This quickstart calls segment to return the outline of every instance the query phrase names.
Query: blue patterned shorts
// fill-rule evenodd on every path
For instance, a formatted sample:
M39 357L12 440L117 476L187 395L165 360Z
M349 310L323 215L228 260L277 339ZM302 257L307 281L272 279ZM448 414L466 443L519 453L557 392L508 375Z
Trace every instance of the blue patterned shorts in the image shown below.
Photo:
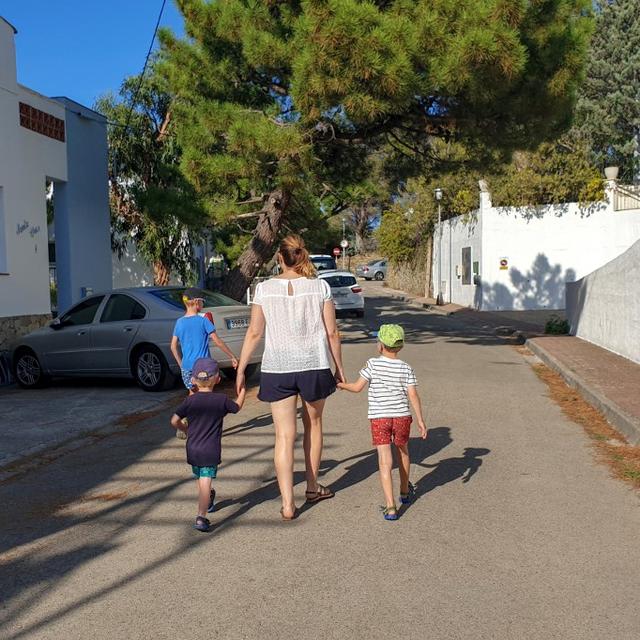
M192 466L192 471L195 478L201 478L205 477L212 478L217 478L217 466Z
M181 374L183 383L185 387L189 390L191 390L194 385L193 384L191 378L192 380L192 370L181 369Z

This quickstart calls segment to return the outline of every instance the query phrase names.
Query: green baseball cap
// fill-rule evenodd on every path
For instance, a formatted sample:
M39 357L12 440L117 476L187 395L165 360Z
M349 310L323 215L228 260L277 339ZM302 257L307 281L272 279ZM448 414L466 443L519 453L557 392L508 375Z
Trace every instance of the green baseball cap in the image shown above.
M380 326L378 333L378 341L388 348L395 348L402 347L404 343L404 330L400 325L394 324L385 324Z

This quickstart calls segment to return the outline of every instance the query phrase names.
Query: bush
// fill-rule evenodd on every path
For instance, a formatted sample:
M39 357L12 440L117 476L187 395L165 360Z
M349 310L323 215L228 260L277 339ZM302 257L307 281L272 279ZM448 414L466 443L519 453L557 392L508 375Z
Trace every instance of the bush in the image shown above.
M568 320L559 316L554 313L547 321L545 327L545 333L548 334L559 335L563 335L568 334L570 330L570 326Z

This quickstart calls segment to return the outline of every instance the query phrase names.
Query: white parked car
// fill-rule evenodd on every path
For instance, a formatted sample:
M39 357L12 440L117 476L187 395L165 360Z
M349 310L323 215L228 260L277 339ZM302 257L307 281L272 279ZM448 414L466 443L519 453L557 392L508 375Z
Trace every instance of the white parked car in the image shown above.
M317 254L311 254L309 257L315 268L318 273L325 271L337 269L336 259L331 255Z
M336 309L337 315L345 314L350 312L355 314L358 317L363 317L365 302L362 287L358 285L355 277L352 273L344 271L319 272L318 278L327 281L331 289Z

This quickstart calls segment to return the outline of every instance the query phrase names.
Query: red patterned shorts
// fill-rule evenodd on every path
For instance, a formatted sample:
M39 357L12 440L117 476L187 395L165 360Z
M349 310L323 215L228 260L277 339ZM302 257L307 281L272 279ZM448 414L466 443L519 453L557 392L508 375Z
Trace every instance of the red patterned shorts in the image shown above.
M382 418L370 419L373 446L386 445L390 445L392 442L398 446L402 446L408 443L412 418L411 416L402 416L404 417Z

